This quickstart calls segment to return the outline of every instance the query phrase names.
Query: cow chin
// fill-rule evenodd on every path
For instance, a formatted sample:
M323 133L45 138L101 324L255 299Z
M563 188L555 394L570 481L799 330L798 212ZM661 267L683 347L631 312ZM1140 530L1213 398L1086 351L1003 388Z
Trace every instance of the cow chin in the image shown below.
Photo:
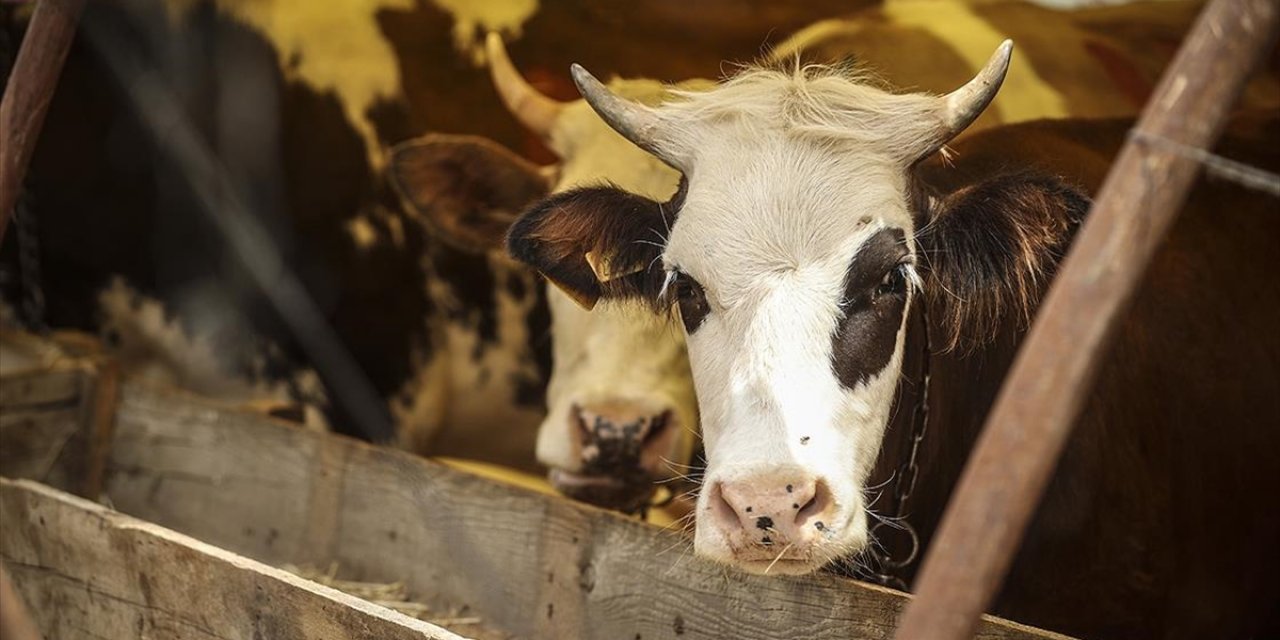
M657 487L656 481L646 476L622 478L606 474L585 474L553 468L548 475L550 483L556 491L570 498L596 506L629 514L638 512L651 503Z
M659 400L575 399L555 404L541 427L538 437L537 460L549 469L548 480L556 491L570 498L596 506L629 514L639 513L652 504L661 487L676 491L672 481L677 469L689 456L691 434L674 403Z
M802 575L815 572L835 561L860 554L867 548L869 538L865 511L858 507L841 516L833 517L831 523L824 525L820 534L791 539L775 531L771 540L763 529L725 526L725 522L713 514L714 509L703 495L699 502L694 543L695 554L702 558L733 567L746 573L758 575Z
M733 544L725 540L709 541L700 535L695 538L694 550L696 555L720 564L731 566L746 573L757 575L803 575L813 573L840 559L860 554L867 546L866 526L850 527L847 536L833 535L827 539L811 542L804 545L765 545L755 542Z

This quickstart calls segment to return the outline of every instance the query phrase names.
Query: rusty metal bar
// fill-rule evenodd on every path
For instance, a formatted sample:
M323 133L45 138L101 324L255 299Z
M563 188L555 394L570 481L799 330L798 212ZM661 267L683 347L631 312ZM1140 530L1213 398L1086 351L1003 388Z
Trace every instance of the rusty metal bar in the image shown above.
M84 0L41 0L35 8L0 103L0 241L2 241L49 105L52 99L62 67L73 40Z
M1199 149L1211 147L1221 133L1228 111L1242 91L1246 77L1274 42L1280 23L1280 4L1274 0L1214 0L1200 15L1148 104L1100 190L1093 207L1044 302L972 454L924 562L913 601L906 607L896 640L959 640L971 637L979 619L1003 581L1026 528L1097 373L1098 365L1159 243L1171 225L1201 167L1199 163L1150 140L1164 140Z

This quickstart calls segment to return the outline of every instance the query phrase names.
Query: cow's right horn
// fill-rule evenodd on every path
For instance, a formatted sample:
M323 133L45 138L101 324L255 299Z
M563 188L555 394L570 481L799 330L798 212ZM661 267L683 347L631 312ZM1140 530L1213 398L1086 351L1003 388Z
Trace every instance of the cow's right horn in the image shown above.
M652 154L667 164L681 171L686 169L678 159L660 145L656 133L660 125L659 118L652 108L618 96L612 92L583 67L575 63L571 67L571 73L580 93L600 117L616 131L636 145Z
M1012 40L1005 40L997 49L984 67L976 76L963 86L939 99L939 107L940 125L930 140L930 147L920 156L929 155L958 135L978 118L995 97L1008 71L1013 47Z
M528 83L511 62L500 35L491 31L487 37L486 43L491 77L496 89L507 108L527 129L545 139L549 138L552 130L564 107L563 104L541 93Z

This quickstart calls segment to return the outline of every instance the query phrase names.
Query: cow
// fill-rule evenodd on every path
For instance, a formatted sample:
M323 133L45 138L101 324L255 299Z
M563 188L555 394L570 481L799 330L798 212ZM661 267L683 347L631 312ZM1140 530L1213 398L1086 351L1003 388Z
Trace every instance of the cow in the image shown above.
M960 469L1039 302L1131 122L1039 122L992 129L946 147L990 104L1008 67L1013 43L1005 42L972 80L947 95L890 92L860 77L827 67L747 68L710 91L680 91L657 108L616 95L580 66L571 70L585 100L619 133L682 173L685 185L665 202L604 184L554 194L528 209L509 230L508 251L585 305L632 299L675 312L685 330L707 463L695 513L695 554L752 573L803 574L868 550L876 486L909 455L911 434L924 433L907 521L927 545ZM1266 256L1280 229L1271 201L1224 182L1202 181L1153 262L1108 357L994 610L1001 615L1091 638L1260 637L1280 632L1277 620L1280 514L1269 508L1277 489L1280 359L1280 288ZM1280 163L1275 114L1245 137L1227 136L1219 151L1275 172Z
M172 384L236 405L270 405L289 417L352 434L352 410L333 393L334 380L318 367L214 225L198 212L211 207L200 200L165 144L150 137L136 109L125 102L104 51L136 59L174 94L184 118L211 150L285 269L295 275L369 384L397 445L415 451L477 458L534 470L533 441L542 412L550 353L539 341L549 322L543 292L534 275L503 257L462 252L432 238L424 224L402 211L382 172L383 149L376 133L388 127L385 106L366 118L362 103L347 101L354 89L327 90L313 63L325 52L287 47L236 16L204 6L170 16L162 6L96 2L85 10L82 33L72 48L26 180L27 203L4 240L2 293L20 322L87 331L102 337L130 375ZM232 9L254 12L269 3L246 3ZM382 74L362 74L365 83L381 82ZM43 308L32 314L31 298L43 298ZM110 47L91 47L89 33ZM15 22L10 33L16 43L22 26Z
M1074 115L1097 116L1131 114L1141 105L1197 8L1190 4L1140 3L1129 7L1057 12L1021 3L1004 2L978 6L921 2L864 10L846 18L820 21L786 38L767 54L765 61L852 59L887 79L938 90L969 78L991 50L983 44L1008 34L1033 41L1031 57L1012 65L1004 91L970 128L977 129L1039 117ZM554 286L546 294L551 307L552 374L547 397L548 413L538 429L537 460L550 469L549 478L563 493L602 506L631 511L648 504L656 487L682 485L675 478L697 474L696 446L697 412L679 324L644 313L623 301L587 314ZM432 227L432 235L464 251L501 253L501 240L516 214L540 195L609 182L660 202L678 190L679 174L631 146L600 121L581 100L562 103L539 92L515 70L499 35L490 34L487 46L493 83L508 109L541 143L551 146L560 162L550 167L537 167L489 140L472 136L432 135L400 144L391 152L388 171L406 210ZM670 89L655 81L614 80L613 89L651 105L667 100ZM1255 81L1256 103L1267 104L1276 92L1274 76ZM694 80L680 85L685 91L708 87L710 81ZM904 47L918 53L901 56Z
M559 492L591 503L628 512L643 510L660 485L683 476L695 446L698 417L682 335L675 326L633 304L603 305L589 313L560 289L550 288L545 293L552 324L553 364L546 397L548 411L537 432L536 459L549 468L549 481ZM400 193L404 209L432 226L433 234L463 250L500 255L506 231L522 208L547 192L560 192L606 180L652 198L666 199L678 188L679 174L614 133L582 100L566 104L550 99L529 85L513 66L498 34L490 34L487 47L493 81L508 108L562 159L558 166L539 168L493 142L472 136L431 135L398 145L390 152L389 179ZM664 100L669 88L654 80L618 80L612 86L616 92L652 105ZM690 90L710 86L708 82L694 81L681 85Z

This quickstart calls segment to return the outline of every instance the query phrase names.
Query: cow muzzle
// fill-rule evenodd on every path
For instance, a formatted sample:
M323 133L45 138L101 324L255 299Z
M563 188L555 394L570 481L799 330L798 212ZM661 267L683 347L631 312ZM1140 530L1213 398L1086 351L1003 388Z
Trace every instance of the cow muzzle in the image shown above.
M675 443L678 427L675 413L669 409L654 410L641 404L622 402L604 402L592 404L574 405L569 413L572 454L580 463L579 471L553 469L548 477L558 491L573 498L602 507L633 513L641 510L648 504L655 493L665 465Z
M786 466L736 475L730 480L711 481L705 501L699 508L697 550L700 555L738 567L750 573L798 574L812 572L866 538L851 531L853 518L838 505L826 481L798 467Z

